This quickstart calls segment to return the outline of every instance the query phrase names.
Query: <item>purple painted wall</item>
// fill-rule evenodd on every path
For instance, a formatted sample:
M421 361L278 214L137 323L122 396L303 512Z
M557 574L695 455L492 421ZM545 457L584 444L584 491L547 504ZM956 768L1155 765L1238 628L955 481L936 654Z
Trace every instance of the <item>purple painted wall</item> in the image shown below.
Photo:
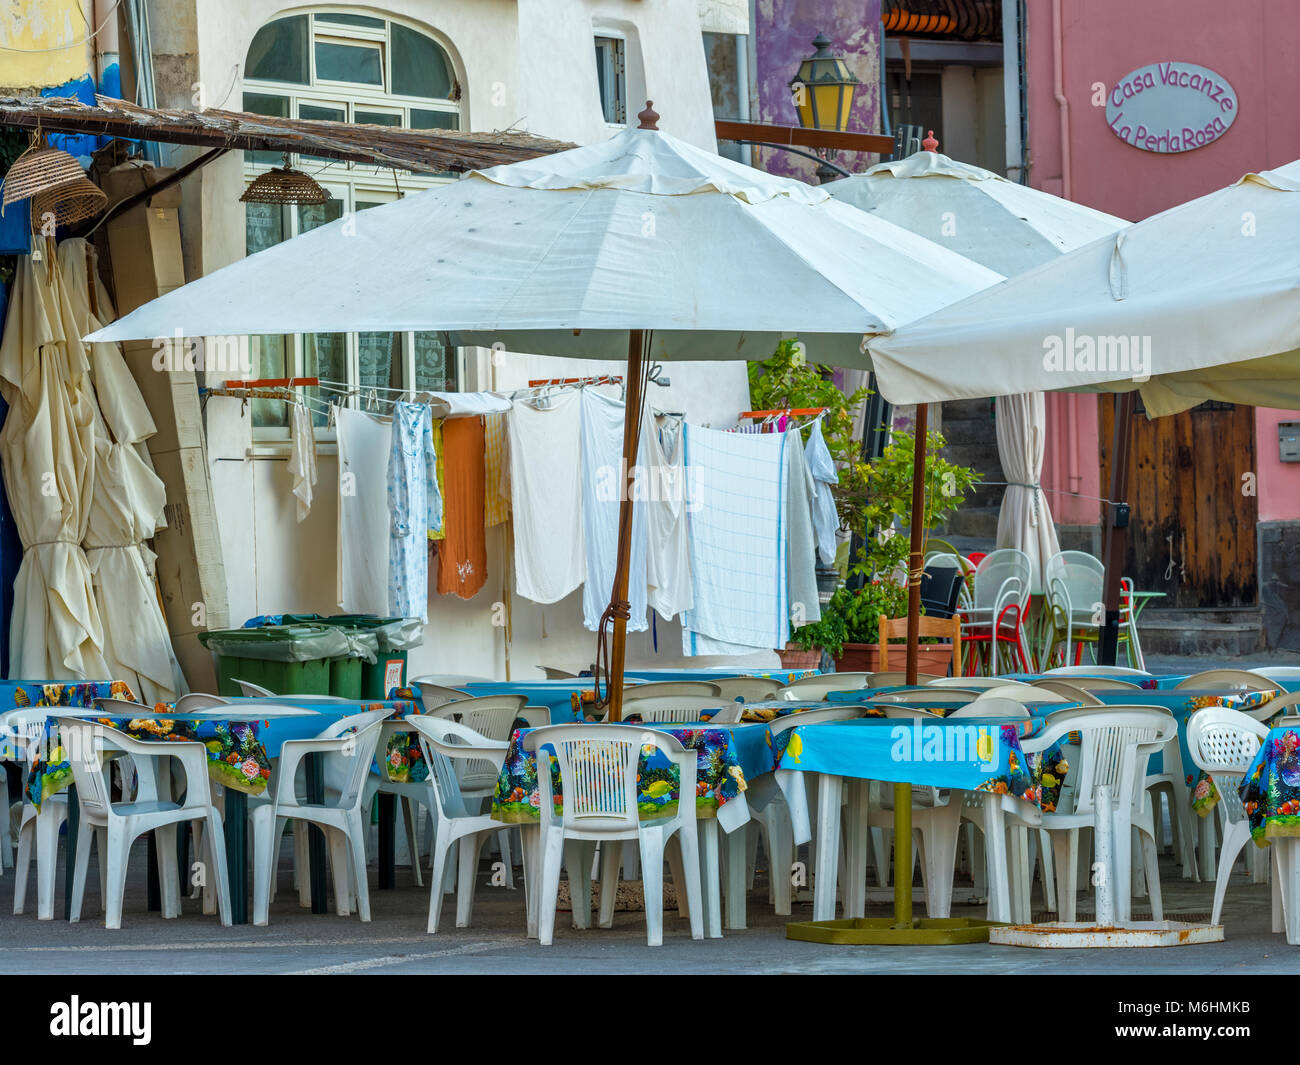
M788 85L802 61L813 53L812 39L821 31L832 41L831 52L843 57L860 82L855 94L849 130L864 133L880 133L879 67L881 42L881 0L757 0L754 19L756 101L752 121L795 127L799 124ZM761 148L755 164L770 172L795 177L816 184L816 164L787 152ZM841 152L836 162L854 173L877 161L875 155Z

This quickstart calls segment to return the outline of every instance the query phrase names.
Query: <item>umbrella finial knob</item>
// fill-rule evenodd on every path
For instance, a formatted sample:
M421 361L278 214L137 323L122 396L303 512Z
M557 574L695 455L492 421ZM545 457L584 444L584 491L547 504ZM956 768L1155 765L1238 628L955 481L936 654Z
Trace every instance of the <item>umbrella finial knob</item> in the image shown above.
M934 136L934 132L932 129L928 131L928 136L922 142L922 146L925 151L932 152L937 152L939 147L939 142Z
M657 122L660 117L658 113L653 110L653 101L648 100L646 104L646 108L638 114L639 124L638 129L654 130L658 130Z

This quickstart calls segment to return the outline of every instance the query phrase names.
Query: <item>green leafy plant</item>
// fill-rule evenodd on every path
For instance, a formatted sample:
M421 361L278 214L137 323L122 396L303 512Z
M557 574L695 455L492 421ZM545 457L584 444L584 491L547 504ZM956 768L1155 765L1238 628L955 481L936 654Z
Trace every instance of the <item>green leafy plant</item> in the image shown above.
M878 643L880 615L895 618L905 616L908 598L907 587L897 579L906 572L910 539L897 528L899 522L910 522L915 434L897 429L881 456L865 467L866 499L862 516L874 535L850 568L850 574L865 578L860 589L838 588L823 609L820 622L793 630L790 641L805 650L818 645L837 658L845 643ZM926 488L923 521L926 531L938 525L961 504L978 475L973 469L947 462L940 453L946 442L939 432L928 434L925 473Z
M796 338L781 341L772 357L762 362L751 362L748 367L751 405L754 410L828 408L820 424L829 452L839 471L839 484L832 489L841 523L849 531L862 534L866 492L866 465L860 460L861 442L853 437L854 410L872 394L864 387L846 396L833 382L833 368L807 362L802 344Z

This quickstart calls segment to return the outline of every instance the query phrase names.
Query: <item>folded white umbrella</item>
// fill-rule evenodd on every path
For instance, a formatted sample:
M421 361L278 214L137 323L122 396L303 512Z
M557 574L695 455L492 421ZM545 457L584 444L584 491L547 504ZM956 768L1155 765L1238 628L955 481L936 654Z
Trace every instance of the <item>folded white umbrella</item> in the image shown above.
M920 151L903 160L883 162L858 175L826 185L831 195L942 245L1011 278L1130 225L1125 220L1006 179L990 171L929 151ZM1009 484L1003 496L997 531L997 547L1022 549L1033 562L1036 589L1043 584L1045 563L1060 550L1050 507L1038 486L1044 455L1045 409L1041 394L1022 393L997 397L996 419L1000 461Z
M824 190L765 174L658 132L649 106L638 127L601 143L464 176L462 180L324 226L204 277L143 306L96 335L95 339L266 333L435 330L451 332L453 344L501 344L514 351L605 359L629 352L627 410L639 413L641 377L649 359L740 360L766 358L783 335L800 335L813 362L866 368L865 340L1000 280L999 275L948 250L831 198ZM606 621L613 621L610 716L620 716L631 513L630 491L621 508L618 565ZM634 467L639 434L636 427L624 438L628 470Z
M1162 212L871 342L870 349L881 392L895 403L921 403L1040 390L1139 391L1150 417L1176 413L1207 400L1300 409L1300 316L1295 284L1300 274L1300 164L1299 160L1275 170L1248 174L1233 185Z

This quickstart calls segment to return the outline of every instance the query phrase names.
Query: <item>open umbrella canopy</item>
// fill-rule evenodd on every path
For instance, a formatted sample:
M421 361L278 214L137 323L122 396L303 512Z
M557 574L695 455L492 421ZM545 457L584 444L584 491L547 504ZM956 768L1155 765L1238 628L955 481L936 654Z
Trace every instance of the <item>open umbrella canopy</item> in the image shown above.
M935 152L920 151L905 159L880 163L861 174L827 184L826 189L836 198L948 248L1010 278L1129 225L1128 221L1006 179L995 173Z
M1300 164L1300 160L1275 170L1249 174L1228 187L1162 212L871 342L870 350L882 393L894 403L920 403L1040 390L1139 391L1150 417L1176 413L1208 400L1300 409L1300 322L1296 294L1300 265Z
M1130 225L1125 220L1006 179L990 171L929 151L920 151L903 160L881 163L862 174L828 184L831 194L867 212L923 236L1011 278ZM1046 562L1060 550L1048 501L1036 486L1041 474L1045 440L1045 405L1040 392L999 396L996 421L999 457L1009 483L1001 501L996 546L1023 550L1033 562L1035 590L1044 582Z
M814 362L868 367L861 342L999 281L998 275L922 238L833 199L824 190L773 176L709 153L655 129L629 129L602 143L467 175L464 179L327 225L224 268L145 305L95 335L96 340L205 335L382 330L446 330L458 344L502 344L514 351L606 359L623 353L629 330L654 330L647 356L671 359L765 359L782 336L798 333Z

